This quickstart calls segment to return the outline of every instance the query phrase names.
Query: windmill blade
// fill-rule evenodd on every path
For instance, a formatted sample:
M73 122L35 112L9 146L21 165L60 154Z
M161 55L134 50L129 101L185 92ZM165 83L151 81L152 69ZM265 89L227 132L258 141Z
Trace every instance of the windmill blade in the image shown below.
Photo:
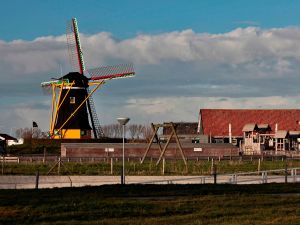
M54 80L43 82L41 83L41 87L49 87L53 85L54 84L60 84L62 83L69 84L69 80L67 79L56 79L58 80Z
M68 48L69 57L70 63L72 67L73 72L78 72L82 74L85 69L82 51L80 41L77 23L77 21L74 17L72 20L68 22L67 26L66 33Z
M55 80L51 80L53 81L49 81L43 82L41 83L41 87L48 87L53 85L51 84L55 84L59 81Z
M87 71L90 75L91 76L90 80L105 80L116 79L120 78L131 77L135 75L133 64L122 64L120 65L111 66L101 67L97 68L88 70Z

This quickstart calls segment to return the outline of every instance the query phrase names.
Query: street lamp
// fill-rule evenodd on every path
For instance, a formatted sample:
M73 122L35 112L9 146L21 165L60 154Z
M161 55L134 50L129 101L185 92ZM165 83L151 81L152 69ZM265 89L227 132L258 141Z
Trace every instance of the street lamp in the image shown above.
M122 118L117 118L118 121L123 128L123 145L122 160L123 160L122 165L122 171L121 180L121 184L125 184L125 126L128 122L130 119L126 117L120 117Z

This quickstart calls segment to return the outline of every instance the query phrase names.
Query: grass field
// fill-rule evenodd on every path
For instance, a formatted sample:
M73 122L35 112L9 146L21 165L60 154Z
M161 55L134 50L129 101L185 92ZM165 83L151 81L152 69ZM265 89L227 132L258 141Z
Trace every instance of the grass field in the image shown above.
M267 184L265 185L132 185L120 186L122 185L93 187L40 190L0 190L0 224L125 224L141 224L145 225L156 224L219 224L223 225L236 224L300 224L300 184Z
M188 161L188 171L182 161L166 161L165 168L165 175L211 175L212 163L206 160L199 161ZM111 168L110 161L106 162L101 162L95 163L78 163L66 162L61 166L60 173L63 175L111 175ZM46 174L55 163L21 163L20 164L14 163L8 163L4 165L3 173L7 175L34 175L38 171L42 175ZM243 172L252 172L258 170L258 160L253 161L215 161L217 168L217 172L220 174ZM140 164L139 161L133 161L127 162L126 160L126 175L162 175L162 165L156 166L154 161L147 161L143 164ZM280 160L276 161L262 161L260 165L260 170L284 169L286 162ZM112 175L119 175L121 170L121 162L113 162L113 171ZM287 163L288 168L296 167L300 167L300 160L289 160ZM52 174L57 174L57 167L52 172Z

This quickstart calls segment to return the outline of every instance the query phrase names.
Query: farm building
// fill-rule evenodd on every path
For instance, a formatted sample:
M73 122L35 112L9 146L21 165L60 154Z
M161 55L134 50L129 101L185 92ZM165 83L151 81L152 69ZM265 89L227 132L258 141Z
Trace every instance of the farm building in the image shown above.
M0 154L4 154L6 153L6 149L8 141L17 141L17 139L6 134L0 134Z
M298 151L300 142L300 110L296 109L225 109L201 109L199 114L198 127L198 133L209 137L209 142L214 143L231 143L240 147L244 154L260 154L265 153L284 154L288 151Z

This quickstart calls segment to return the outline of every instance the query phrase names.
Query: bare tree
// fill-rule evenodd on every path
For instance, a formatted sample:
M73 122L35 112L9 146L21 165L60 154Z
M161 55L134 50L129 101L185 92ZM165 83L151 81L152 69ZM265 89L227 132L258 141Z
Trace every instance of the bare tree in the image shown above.
M115 138L120 138L122 135L122 127L118 124L108 124L110 125L106 125L102 127L104 133L106 137Z
M19 138L28 139L32 139L32 135L33 133L31 128L25 127L27 128L18 128L16 131L16 137Z
M131 137L131 139L135 139L136 135L137 137L138 131L138 125L136 124L130 124L128 127L129 132Z
M114 136L115 138L119 138L122 137L122 126L118 124L113 124L114 132Z
M32 128L32 138L39 139L45 138L45 133L43 132L42 131L40 128L34 127L36 128Z
M144 125L139 124L138 126L137 124L137 135L136 133L137 139L141 139L139 138L143 136L143 133Z
M110 125L106 125L102 127L104 133L106 137L113 137L114 135L114 131L111 124Z
M148 125L144 125L142 131L143 137L147 142L150 141L151 137L153 132L151 127Z
M17 138L30 139L36 139L47 138L47 134L46 133L41 131L41 129L34 127L36 128L30 128L26 127L24 128L18 128L15 132L15 134Z

